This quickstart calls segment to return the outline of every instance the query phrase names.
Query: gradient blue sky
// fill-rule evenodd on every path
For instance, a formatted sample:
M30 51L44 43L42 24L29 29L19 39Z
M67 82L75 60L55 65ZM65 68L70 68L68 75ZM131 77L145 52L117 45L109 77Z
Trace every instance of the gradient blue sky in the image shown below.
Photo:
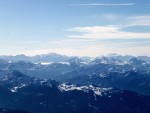
M69 55L86 56L93 56L104 55L112 53L116 53L124 55L128 54L133 55L146 55L150 56L150 0L85 0L0 0L0 55L9 55L24 54L29 55L44 54L52 52Z

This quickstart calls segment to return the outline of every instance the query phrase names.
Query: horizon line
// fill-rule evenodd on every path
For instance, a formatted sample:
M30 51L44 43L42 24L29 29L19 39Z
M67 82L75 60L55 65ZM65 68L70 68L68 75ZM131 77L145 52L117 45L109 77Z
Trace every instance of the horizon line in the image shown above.
M106 54L94 56L84 55L68 55L55 52L48 52L50 53L38 54L32 55L22 54L24 53L16 54L7 54L9 55L5 54L0 54L0 57L5 56L9 56L16 57L14 56L19 56L23 55L21 56L32 57L46 55L54 54L63 56L74 57L95 57L108 56L128 56L139 57L143 56L150 57L150 55L136 55L126 54L122 55L124 54L112 53Z

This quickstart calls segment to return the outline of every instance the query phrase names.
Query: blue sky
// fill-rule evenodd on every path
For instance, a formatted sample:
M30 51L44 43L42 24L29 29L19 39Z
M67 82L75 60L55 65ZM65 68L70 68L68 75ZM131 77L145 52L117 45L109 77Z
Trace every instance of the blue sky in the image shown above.
M95 56L104 55L112 53L116 53L124 55L128 54L133 55L146 55L150 56L150 1L146 0L93 0L0 0L0 55L9 55L24 54L29 55L44 54L52 52L69 55L86 56Z

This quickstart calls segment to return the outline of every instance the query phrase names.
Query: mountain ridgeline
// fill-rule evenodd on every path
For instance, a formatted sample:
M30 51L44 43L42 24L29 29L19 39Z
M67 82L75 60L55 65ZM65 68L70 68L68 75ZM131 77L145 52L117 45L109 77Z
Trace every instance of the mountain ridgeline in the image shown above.
M61 113L63 110L63 113L150 113L150 108L149 110L150 102L150 57L144 56L135 57L131 56L111 55L93 58L91 57L72 57L51 53L46 55L41 55L30 57L24 55L10 56L0 56L0 108L1 106L0 112L5 113Z

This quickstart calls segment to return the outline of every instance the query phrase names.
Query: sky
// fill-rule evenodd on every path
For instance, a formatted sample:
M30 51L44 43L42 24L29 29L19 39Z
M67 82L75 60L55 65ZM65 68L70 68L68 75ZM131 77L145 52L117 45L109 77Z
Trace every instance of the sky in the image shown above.
M150 0L0 0L0 55L12 55L23 54L31 56L39 54L45 54L53 52L66 55L73 56L97 56L111 54L115 54L141 56L150 56Z

